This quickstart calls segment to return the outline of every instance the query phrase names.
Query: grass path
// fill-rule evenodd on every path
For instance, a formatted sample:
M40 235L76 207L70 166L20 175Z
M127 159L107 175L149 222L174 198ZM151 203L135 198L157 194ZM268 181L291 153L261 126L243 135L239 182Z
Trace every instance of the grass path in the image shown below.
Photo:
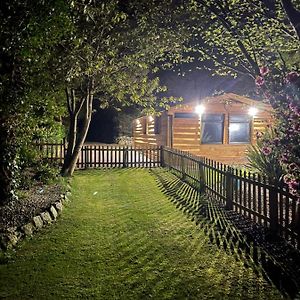
M188 219L171 202L158 188L154 176L144 169L132 170L100 170L77 172L73 182L72 201L64 211L57 223L37 234L29 241L24 241L16 252L0 264L0 298L16 299L170 299L280 299L278 292L266 283L262 276L256 274L223 250L210 243L204 232Z

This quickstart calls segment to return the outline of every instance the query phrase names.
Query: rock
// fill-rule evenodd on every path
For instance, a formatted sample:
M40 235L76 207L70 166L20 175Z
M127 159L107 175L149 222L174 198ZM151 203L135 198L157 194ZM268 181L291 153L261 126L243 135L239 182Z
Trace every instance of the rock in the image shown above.
M21 228L25 235L28 236L32 236L32 235L34 231L34 226L31 222L29 223L28 223L22 226L22 228Z
M49 213L49 212L46 211L46 212L41 213L41 217L45 224L49 224L52 223L52 219Z
M41 217L39 216L35 216L33 219L33 223L36 228L39 229L43 227L43 221Z
M21 233L13 229L8 229L7 233L1 234L0 242L1 246L1 248L5 249L9 249L13 247L17 244L21 237Z
M64 205L70 202L69 197L68 199L67 194L63 200L62 198L62 204L64 204Z
M58 214L61 213L62 209L63 211L63 206L61 202L56 202L55 205L56 211L57 209Z
M54 206L52 204L50 208L50 213L52 217L52 219L56 220L56 219L58 215L58 214Z

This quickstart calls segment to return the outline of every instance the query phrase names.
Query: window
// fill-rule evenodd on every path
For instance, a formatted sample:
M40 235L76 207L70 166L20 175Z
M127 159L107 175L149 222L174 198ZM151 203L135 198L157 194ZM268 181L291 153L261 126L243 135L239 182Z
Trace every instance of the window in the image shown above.
M250 143L250 117L247 115L233 115L229 116L229 143Z
M160 116L156 116L155 118L154 129L154 134L160 134L161 130L161 118Z
M198 118L198 115L195 113L175 113L174 117L177 118Z
M224 115L222 114L204 114L203 116L202 114L201 133L201 143L204 144L222 144L223 140L224 117Z

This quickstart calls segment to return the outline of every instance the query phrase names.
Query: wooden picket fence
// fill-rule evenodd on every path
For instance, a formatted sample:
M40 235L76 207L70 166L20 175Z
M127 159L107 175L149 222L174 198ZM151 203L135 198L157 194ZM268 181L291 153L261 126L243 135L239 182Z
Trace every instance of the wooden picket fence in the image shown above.
M82 149L79 156L77 163L77 169L94 168L102 168L135 167L140 167L147 168L158 167L161 165L161 161L160 154L161 152L159 147L138 148L123 146L111 146L89 145L85 145Z
M208 159L195 156L183 151L167 148L163 148L162 155L163 160L162 165L169 168L178 173L179 176L194 187L218 200L227 209L233 210L259 224L269 228L274 232L278 233L294 246L300 248L300 205L297 201L296 197L289 193L288 188L284 183L280 182L273 184L268 182L267 178L261 176L250 172L238 170L218 162Z
M235 169L223 164L209 159L198 157L186 152L165 147L136 148L132 147L92 145L84 145L81 151L77 163L77 169L94 168L145 167L143 168L162 167L166 167L174 171L185 181L195 188L219 201L225 208L233 210L259 224L271 229L271 231L278 233L294 246L300 248L300 205L297 201L296 197L289 193L287 186L281 182L274 184L268 182L267 178L248 172ZM66 146L64 142L59 143L41 143L37 144L41 152L41 157L51 163L62 165L66 151Z
M59 165L60 166L63 164L66 151L67 148L65 140L63 140L59 142L39 141L35 141L34 144L39 151L40 155L41 158L51 164Z
M77 169L96 168L106 168L129 167L146 167L144 168L159 167L161 164L161 160L160 155L161 151L159 147L137 148L117 145L113 146L93 145L84 145L81 150L76 165ZM36 145L40 151L41 158L52 164L62 165L64 160L67 148L67 144L63 141L59 143L39 142Z

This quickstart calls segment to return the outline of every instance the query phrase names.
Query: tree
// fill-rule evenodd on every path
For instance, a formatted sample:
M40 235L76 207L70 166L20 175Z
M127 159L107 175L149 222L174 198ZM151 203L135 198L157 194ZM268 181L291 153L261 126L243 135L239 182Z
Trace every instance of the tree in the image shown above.
M46 107L56 107L60 87L53 88L54 82L59 73L54 71L50 77L49 67L56 58L58 46L64 38L64 34L68 29L68 20L64 18L65 4L63 0L52 1L51 5L41 0L20 0L18 1L1 1L0 17L2 21L0 25L0 39L1 43L0 56L0 158L0 205L16 199L17 180L19 168L18 164L21 146L27 141L31 141L32 135L47 121L48 128L52 124L59 109L54 108L50 111L42 113L41 103Z
M297 34L299 41L300 39L300 12L293 4L291 0L281 0L282 5L285 11L290 22L294 29Z
M159 86L159 78L154 74L158 71L157 63L162 62L172 51L175 60L182 54L184 35L189 33L182 27L178 26L180 22L167 18L163 12L170 11L172 7L170 1L165 1L159 6L156 1L129 1L121 6L118 1L111 0L101 4L94 2L87 4L83 1L72 2L71 18L73 23L73 31L70 38L73 50L66 59L66 79L67 83L66 94L69 117L68 150L62 170L63 176L69 176L73 173L79 153L83 144L88 130L92 115L93 102L95 97L100 101L102 108L112 105L117 108L132 104L136 104L149 110L159 105L164 107L171 99L158 99L155 95L166 88ZM81 116L83 126L78 131L78 120Z
M293 28L288 21L285 13L281 6L280 2L273 2L262 0L253 0L249 1L243 0L210 1L194 0L191 9L193 22L202 19L198 23L193 25L194 38L191 44L191 49L213 72L223 75L230 74L233 76L242 75L248 75L253 78L260 76L260 66L265 65L271 65L275 73L282 74L286 74L293 63L289 57L299 55L299 45L297 41L297 37ZM212 62L213 66L209 63Z

